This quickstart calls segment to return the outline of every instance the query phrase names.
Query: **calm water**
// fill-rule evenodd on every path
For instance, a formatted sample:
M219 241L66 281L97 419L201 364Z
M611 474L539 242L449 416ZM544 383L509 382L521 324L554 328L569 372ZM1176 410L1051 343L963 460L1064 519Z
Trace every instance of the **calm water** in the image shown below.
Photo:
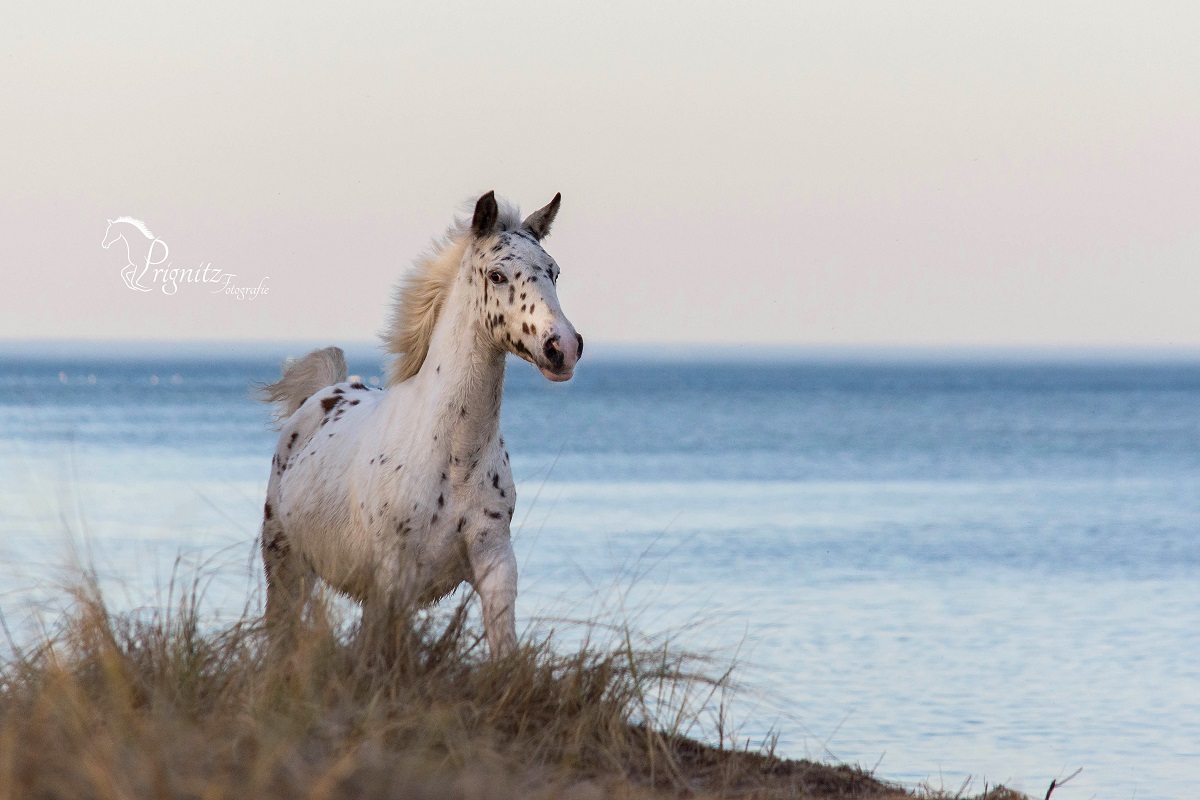
M503 420L520 492L518 554L522 567L520 618L625 612L646 630L678 629L681 644L739 652L749 688L737 707L745 735L761 737L773 726L785 753L857 762L890 778L957 788L968 775L1042 794L1052 778L1085 769L1055 797L1193 797L1200 766L1200 364L1034 363L629 362L593 357L566 386L551 385L521 362L510 365ZM217 570L209 595L234 613L257 582L252 550L273 443L265 408L247 399L250 383L275 378L281 352L265 357L0 357L0 607L19 624L40 604L53 608L69 529L127 605L156 603L177 555L208 560ZM350 366L365 378L380 374L377 364L361 359Z

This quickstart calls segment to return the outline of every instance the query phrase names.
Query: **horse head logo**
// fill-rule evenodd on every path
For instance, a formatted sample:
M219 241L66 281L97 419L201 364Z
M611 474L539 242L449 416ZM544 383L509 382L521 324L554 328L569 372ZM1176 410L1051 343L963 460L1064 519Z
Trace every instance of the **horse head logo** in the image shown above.
M108 225L101 247L106 249L119 240L125 242L126 254L126 263L121 269L121 275L128 288L146 292L153 291L152 287L146 287L141 281L151 267L164 263L170 250L165 242L155 236L142 221L128 216L121 216L114 220L107 220ZM157 245L161 245L162 258L154 260ZM139 234L129 238L125 235L135 233Z

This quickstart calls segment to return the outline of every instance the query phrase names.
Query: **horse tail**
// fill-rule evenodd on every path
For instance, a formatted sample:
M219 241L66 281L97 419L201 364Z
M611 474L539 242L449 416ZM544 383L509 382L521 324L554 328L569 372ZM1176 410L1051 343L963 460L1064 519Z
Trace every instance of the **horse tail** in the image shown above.
M280 421L287 419L311 396L321 389L347 380L348 371L343 350L337 347L330 347L314 351L299 359L290 359L284 363L281 377L279 381L261 386L257 394L258 399L264 402L276 404L276 418Z

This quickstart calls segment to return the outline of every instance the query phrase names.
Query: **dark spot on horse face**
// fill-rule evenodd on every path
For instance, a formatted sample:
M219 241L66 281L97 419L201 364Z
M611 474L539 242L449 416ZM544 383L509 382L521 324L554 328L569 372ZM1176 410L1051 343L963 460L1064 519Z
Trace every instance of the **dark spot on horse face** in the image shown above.
M437 523L438 519L438 514L434 513L431 518L431 522L430 523L431 525L435 525Z
M363 383L359 382L355 382L349 385L351 388L357 390L366 390L367 388Z
M462 532L466 523L466 517L461 517L458 523L457 527L456 532Z
M264 506L264 519L268 520L272 519L273 515L272 507L268 501Z
M327 413L333 409L339 402L339 398L331 396L323 399L320 404L326 413Z
M499 489L499 474L494 472L493 477L493 487Z
M289 449L292 447L299 436L299 432L293 432L291 436L287 445Z
M489 510L485 510L485 514L489 517L495 519L501 519L502 516L500 512Z
M337 387L333 390L333 394L339 395L344 394L344 390L340 387Z
M360 400L356 399L349 401L349 405L352 406L356 405L360 403Z
M445 506L444 494L439 494L437 502L439 509Z

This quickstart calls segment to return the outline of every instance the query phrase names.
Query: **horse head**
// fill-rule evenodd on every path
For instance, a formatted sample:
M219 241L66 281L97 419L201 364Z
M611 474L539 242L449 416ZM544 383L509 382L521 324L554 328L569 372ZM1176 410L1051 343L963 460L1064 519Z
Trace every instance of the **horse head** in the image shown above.
M107 220L108 226L101 245L103 249L107 249L115 242L122 237L121 232L113 230L114 221L110 219L111 220Z
M537 366L545 377L556 382L569 380L583 351L583 338L563 313L557 295L558 265L543 248L541 242L548 235L559 208L561 195L557 194L549 204L529 216L519 225L506 225L502 220L494 193L489 191L476 201L470 231L473 240L464 259L468 285L472 287L480 328L495 348L512 353Z

